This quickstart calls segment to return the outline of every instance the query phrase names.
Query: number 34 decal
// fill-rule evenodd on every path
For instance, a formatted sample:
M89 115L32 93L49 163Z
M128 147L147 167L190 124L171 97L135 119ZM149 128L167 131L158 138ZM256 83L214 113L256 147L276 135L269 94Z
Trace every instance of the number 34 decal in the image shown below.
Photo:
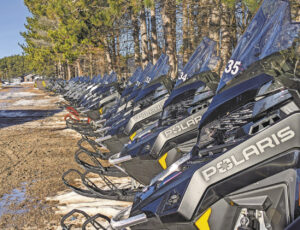
M242 63L239 61L229 60L228 64L225 70L225 73L231 73L232 75L236 75L239 71Z

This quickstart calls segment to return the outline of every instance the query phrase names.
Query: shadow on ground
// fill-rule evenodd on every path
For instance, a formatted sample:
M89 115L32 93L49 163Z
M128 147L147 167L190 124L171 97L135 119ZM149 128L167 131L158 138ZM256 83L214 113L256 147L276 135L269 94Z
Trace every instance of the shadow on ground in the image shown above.
M24 123L41 119L52 116L57 113L61 112L63 110L61 109L57 110L0 110L0 128L3 128L15 125L23 124Z

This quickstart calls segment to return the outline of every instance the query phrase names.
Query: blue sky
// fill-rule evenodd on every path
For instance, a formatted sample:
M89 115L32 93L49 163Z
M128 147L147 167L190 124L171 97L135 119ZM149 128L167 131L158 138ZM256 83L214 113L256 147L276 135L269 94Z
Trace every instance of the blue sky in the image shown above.
M18 43L24 43L24 39L20 34L20 32L24 32L25 30L24 24L26 23L26 17L31 15L24 4L23 0L0 0L0 58L16 54L21 54L22 50Z

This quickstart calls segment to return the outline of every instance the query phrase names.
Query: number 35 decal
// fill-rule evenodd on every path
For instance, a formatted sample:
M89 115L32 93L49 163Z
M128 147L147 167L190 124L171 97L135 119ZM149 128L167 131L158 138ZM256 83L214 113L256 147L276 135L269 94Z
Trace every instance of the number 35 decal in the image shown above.
M241 64L243 64L239 61L229 60L228 64L225 70L225 73L232 73L230 74L235 75L239 72Z

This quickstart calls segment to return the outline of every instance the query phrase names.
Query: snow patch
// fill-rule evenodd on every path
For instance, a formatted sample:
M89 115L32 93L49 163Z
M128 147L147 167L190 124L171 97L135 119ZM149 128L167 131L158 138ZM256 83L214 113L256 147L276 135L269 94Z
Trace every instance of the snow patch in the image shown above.
M38 94L29 92L6 92L4 93L0 93L0 100L6 100L18 98L27 97L38 96L42 94Z
M17 101L12 104L14 106L50 106L48 105L52 103L52 100L48 99L32 100L28 100L22 99Z

